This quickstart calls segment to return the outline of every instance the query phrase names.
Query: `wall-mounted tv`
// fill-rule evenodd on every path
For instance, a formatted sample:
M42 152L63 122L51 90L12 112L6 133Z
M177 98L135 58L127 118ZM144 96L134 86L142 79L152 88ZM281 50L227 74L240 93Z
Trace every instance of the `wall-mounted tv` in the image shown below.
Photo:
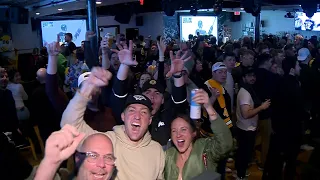
M61 20L45 21L41 21L42 38L43 46L46 46L47 44L57 40L57 34L61 35L60 36L60 41L59 41L61 44L65 42L64 37L65 33L71 33L73 36L73 41L77 47L81 47L81 41L85 40L86 28L86 20L82 19L77 19L79 20Z
M315 13L312 18L307 17L305 13L301 12L296 12L295 17L295 29L297 30L314 31L320 31L320 12Z
M185 15L181 15L180 18L180 39L184 41L188 41L188 36L191 34L196 36L197 34L204 35L212 35L216 37L218 36L218 20L217 16L195 16Z

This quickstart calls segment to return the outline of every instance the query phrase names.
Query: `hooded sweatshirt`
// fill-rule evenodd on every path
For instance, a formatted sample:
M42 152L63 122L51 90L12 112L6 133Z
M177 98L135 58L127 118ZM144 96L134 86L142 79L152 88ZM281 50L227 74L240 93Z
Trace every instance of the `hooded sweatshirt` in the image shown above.
M114 152L116 158L116 163L115 163L117 171L115 180L139 180L137 179L154 180L163 179L163 173L165 161L165 157L164 153L160 144L152 140L149 131L145 134L142 140L139 144L134 144L125 133L125 130L123 125L119 126L115 126L112 131L104 132L111 140L113 144ZM98 131L93 130L90 126L86 124L83 118L86 107L89 100L85 97L78 93L77 92L73 99L71 100L63 114L61 125L62 128L65 124L70 124L77 128L78 131L84 133L88 136L95 133L98 133Z

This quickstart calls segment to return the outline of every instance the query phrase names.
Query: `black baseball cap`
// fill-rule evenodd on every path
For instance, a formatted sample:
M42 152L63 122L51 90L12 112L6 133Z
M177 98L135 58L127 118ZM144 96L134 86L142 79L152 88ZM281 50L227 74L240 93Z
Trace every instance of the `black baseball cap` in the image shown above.
M158 81L154 80L149 80L143 84L142 91L144 92L149 89L152 88L156 89L157 90L161 93L163 94L164 92L164 88Z
M245 77L247 75L251 74L255 74L255 69L251 67L246 67L248 68L244 68L243 71L242 76Z
M152 104L148 97L145 96L141 94L133 94L128 96L125 104L125 108L127 108L129 105L134 104L138 104L145 105L151 112L152 110Z

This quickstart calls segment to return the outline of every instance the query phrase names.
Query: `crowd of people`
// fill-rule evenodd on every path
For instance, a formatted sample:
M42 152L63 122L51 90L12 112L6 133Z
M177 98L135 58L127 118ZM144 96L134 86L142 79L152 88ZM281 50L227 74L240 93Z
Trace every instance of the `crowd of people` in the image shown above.
M17 179L33 178L37 180L54 179L69 157L75 157L75 171L70 173L70 178L83 179L146 179L187 180L199 177L206 179L225 179L230 170L226 162L235 161L235 169L232 173L236 179L246 179L250 174L248 167L256 157L255 152L258 136L261 140L259 148L261 155L256 163L263 172L263 180L280 179L293 180L296 175L296 161L302 145L310 143L310 139L304 137L307 131L313 137L319 137L320 83L320 48L316 37L306 40L301 35L281 37L265 36L261 42L255 45L249 37L220 45L214 36L189 36L189 41L185 42L174 41L166 43L164 38L160 36L153 41L151 37L145 38L141 36L134 41L125 39L124 34L113 38L109 36L101 39L99 51L99 61L88 66L86 62L96 56L90 45L90 39L96 35L92 32L87 32L81 48L76 49L72 41L72 35L66 34L66 44L61 46L58 42L51 42L42 52L47 65L39 68L36 74L39 83L32 94L27 95L21 83L19 71L0 68L0 100L0 113L3 118L1 129L1 157L8 166L3 168ZM30 124L38 125L42 140L46 141L45 156L35 171L15 150L26 143L24 139L30 132ZM190 103L200 105L200 119L190 119ZM22 173L11 170L18 165ZM23 102L29 98L28 108Z

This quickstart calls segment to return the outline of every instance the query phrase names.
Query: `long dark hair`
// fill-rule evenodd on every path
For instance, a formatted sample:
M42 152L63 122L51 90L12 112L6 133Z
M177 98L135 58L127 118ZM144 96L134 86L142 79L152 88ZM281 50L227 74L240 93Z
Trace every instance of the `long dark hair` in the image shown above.
M199 130L196 125L194 120L193 120L188 116L190 115L184 114L176 114L174 119L171 123L172 124L174 120L177 120L175 119L180 118L182 119L190 125L192 132L196 132L196 136L193 138L193 142L195 142L199 137ZM170 126L171 128L171 125Z

